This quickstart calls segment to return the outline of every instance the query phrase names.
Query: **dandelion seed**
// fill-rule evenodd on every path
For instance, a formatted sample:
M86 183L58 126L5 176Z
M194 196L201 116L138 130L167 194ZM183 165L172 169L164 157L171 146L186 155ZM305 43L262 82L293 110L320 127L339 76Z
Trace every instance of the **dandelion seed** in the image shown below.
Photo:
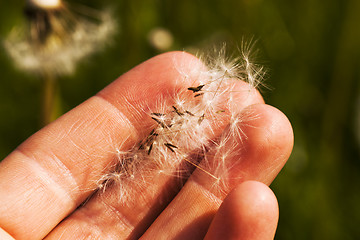
M172 106L172 107L177 115L182 116L185 114L181 112L174 106Z
M200 125L203 121L205 118L205 114L204 114L200 116L198 120L198 125Z
M164 122L162 122L156 118L154 117L150 117L160 125L164 126L163 123Z
M158 117L161 117L165 115L166 114L158 113L152 113L150 114Z
M189 87L188 90L192 91L194 93L201 91L201 89L206 85L200 85L196 87Z
M169 143L165 143L164 145L173 152L176 152L173 150L178 148L174 145Z
M150 155L153 145L153 143L151 143L149 147L148 152L147 154Z
M193 116L194 116L194 114L187 110L185 111L188 115Z

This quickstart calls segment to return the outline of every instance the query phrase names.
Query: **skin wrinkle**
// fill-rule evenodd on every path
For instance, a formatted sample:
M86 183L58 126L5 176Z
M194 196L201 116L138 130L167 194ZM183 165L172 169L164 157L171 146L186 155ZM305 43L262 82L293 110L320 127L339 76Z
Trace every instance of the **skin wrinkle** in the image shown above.
M116 104L120 106L123 104L127 106L127 110L132 113L132 117L136 120L138 121L141 120L142 112L133 105L135 104L133 104L126 98L122 100L122 102L121 104L119 100L116 100ZM101 97L100 95L99 97Z
M76 134L77 130L85 127L82 126L84 125L94 125L92 128L96 129L99 128L101 129L101 126L104 125L104 122L107 123L104 121L98 121L101 115L102 115L107 112L105 110L98 113L93 117L91 121L85 123L80 121L79 120L74 123L68 131L67 134L69 136L74 135L70 133L72 133ZM75 147L83 153L84 153L85 156L92 157L101 157L101 155L97 155L93 153L91 153L85 150L86 149L91 149L91 146L86 145L86 146L84 149L80 147L71 139L70 140ZM106 138L101 136L102 137L98 139L97 143L99 143L107 139ZM95 122L97 124L91 124ZM85 143L85 141L82 141L82 143ZM76 126L76 127L73 126L77 125Z
M41 177L40 173L41 174L45 176L50 180L48 184L48 190L53 189L57 188L53 186L58 186L59 191L64 193L62 197L57 199L71 199L71 205L75 205L75 200L73 195L68 191L63 188L61 184L57 184L59 183L53 178L47 172L34 158L28 155L23 151L19 149L14 150L19 153L25 157L26 159L31 161L31 162L34 166L30 164L28 165L39 174L34 174L33 176ZM77 184L71 172L55 154L53 152L53 156L55 156L55 158L51 158L56 164L56 165L61 167L66 174L62 175L67 177L66 178L65 180L62 176L62 181L67 182L66 186L71 185L69 186L74 186L69 189L78 189L79 186ZM63 198L63 196L67 196L67 198ZM53 191L51 192L55 192L57 191ZM30 161L25 161L28 162Z
M119 119L123 122L124 122L131 128L132 136L133 139L138 139L139 133L138 134L139 131L128 119L122 111L113 104L106 99L104 98L100 95L101 96L94 96L95 98L100 99L100 100L108 105L110 105L112 109L116 109L114 110L118 113ZM106 205L108 209L109 209L113 212L116 211L115 216L116 214L117 219L121 220L123 217L123 214L122 214L116 209L110 208L110 206L102 201L101 202L105 205ZM128 221L129 222L124 221L123 225L126 226L132 226L132 224ZM87 218L91 220L92 218L91 219L92 216L87 214L82 211L82 214L85 214ZM116 155L116 152L111 152L115 155ZM110 166L114 164L109 163L109 167ZM120 218L119 214L121 214L122 216ZM124 141L128 139L128 137L127 137ZM79 149L83 151L85 150L80 149L82 148ZM128 101L129 105L131 104ZM120 144L122 146L123 144L124 143ZM116 159L116 157L113 158Z
M92 152L85 150L88 149L92 149L92 146L85 145L85 147L81 147L76 144L70 137L69 140L72 144L74 146L82 153L83 153L84 157L89 158L96 158L96 157L100 158L105 156L99 155L98 155L95 153L90 153ZM83 124L77 124L79 125L75 128L72 127L68 132L67 134L69 135L73 135L69 132L73 131L76 132L76 130L80 128ZM106 111L103 111L101 112L95 116L93 121L97 121L94 119L97 119L101 114L105 112ZM98 143L102 141L100 140L106 139L105 137L101 137L98 142ZM60 160L56 162L63 162ZM75 182L75 178L73 176L73 178ZM82 142L85 144L86 144L86 142ZM54 152L53 154L56 156L56 155ZM88 123L90 125L91 123L92 122ZM93 127L96 128L97 128L97 126ZM79 187L78 189L80 190ZM99 124L101 124L100 122ZM72 126L74 126L73 124ZM64 165L63 163L62 165ZM67 167L66 169L68 169ZM67 172L66 170L65 172Z
M103 157L102 155L98 155L95 153L87 152L85 149L91 149L92 147L93 146L85 145L85 148L83 149L84 148L79 147L71 138L70 140L74 146L86 156L90 158L94 158L99 157L99 158ZM97 143L106 142L108 137L106 137L100 136L102 137L98 139ZM98 122L93 128L98 129L96 128L101 128L101 125L105 124L104 123L99 121ZM95 119L99 117L99 116L105 112L105 110L94 117L94 119ZM68 134L70 135L70 130ZM85 141L82 142L85 144ZM79 128L80 126L76 127ZM88 123L91 124L91 123L92 122ZM92 120L94 121L96 120Z
M59 240L63 239L62 238L65 233L65 231L63 231L59 237Z
M84 122L79 119L77 120L73 123L69 129L65 134L70 135L70 133L74 132L75 133L81 126L85 125L85 122ZM98 115L94 117L94 119L100 115L98 113ZM95 120L92 120L88 123L90 123Z
M131 231L136 228L135 227L134 224L128 219L126 215L122 214L120 210L119 210L115 207L111 206L111 204L106 203L102 198L100 202L100 203L112 212L116 217L118 221L118 224L120 221L120 223L124 228L128 230L131 229Z
M94 239L95 235L98 239L98 236L102 236L102 232L103 232L93 219L93 215L83 211L81 212L78 211L77 214L79 215L78 217L85 226L80 224L75 224L75 229L72 229L72 237L76 236L75 233L80 233L79 237L80 236L84 236L83 239ZM66 239L68 239L69 235L68 234L68 229L64 229L64 230L61 235L67 237ZM53 239L50 232L50 239ZM58 239L58 238L59 237L55 238Z
M130 89L126 89L124 94L119 95L115 95L115 103L111 103L105 96L103 92L99 92L95 97L101 98L106 101L117 109L121 112L125 110L131 115L127 117L129 118L130 117L136 120L141 120L142 116L142 112L139 112L139 107L134 106L137 105L142 106L143 104L143 99L137 100L137 95L135 98L134 94L130 94L135 90ZM140 109L143 110L141 107ZM118 107L115 106L118 105Z
M57 240L63 240L61 239L68 240L68 238L66 238L66 235L67 232L65 228L64 230L61 234L61 235L57 237ZM80 225L76 225L75 227L76 227L73 231L74 233L78 231L81 232L81 230ZM84 236L83 238L84 240L86 236ZM47 239L47 237L44 238ZM65 238L63 238L64 236Z
M69 138L69 142L78 150L82 153L88 158L93 157L91 156L98 157L102 157L101 155L97 156L93 154L92 154L84 149L74 142L75 141Z
M209 198L209 202L215 203L216 205L220 206L223 200L217 196L212 192L204 186L197 181L196 180L191 182L195 183L198 187L200 187L201 192L205 192L202 194L207 197L208 200Z
M51 162L55 163L57 167L58 165L58 168L62 169L62 180L64 175L65 176L69 179L67 186L72 186L69 188L75 190L73 191L79 190L79 187L72 173L69 168L65 165L55 153L51 152L53 156L53 158L51 159L55 160ZM71 194L70 195L73 197ZM74 200L75 202L75 199Z
M66 132L62 135L62 139L65 137L71 136L73 132L74 136L78 130L79 129L80 129L86 124L87 126L91 125L91 123L97 120L101 114L102 114L106 111L102 111L93 117L91 121L88 122L84 122L80 120L76 120L70 127L67 132ZM93 156L87 152L87 151L80 147L71 139L69 139L75 147L83 153L88 156ZM95 125L94 129L98 128ZM58 143L60 142L59 140Z
M75 207L75 202L71 195L68 191L61 187L61 185L47 173L41 165L35 161L35 159L30 157L23 153L19 149L14 151L23 156L22 161L24 163L26 163L26 168L28 176L33 176L34 179L28 179L38 182L37 188L28 189L22 196L24 199L28 199L30 196L34 195L34 191L40 194L52 192L54 197L58 201L56 202L59 206L61 203L65 206L69 205ZM36 231L35 227L32 231ZM38 223L42 226L44 224ZM11 231L6 231L10 233L11 235ZM47 221L45 218L43 221ZM22 225L22 222L18 223Z
M112 107L113 110L114 108L117 113L119 117L120 115L121 117L122 122L124 122L126 126L130 127L133 130L129 131L132 133L133 139L140 139L140 130L130 121L128 116L125 115L121 109L117 107L107 99L103 97L104 96L98 94L93 97L99 99L104 102L108 105ZM127 106L130 106L135 109L135 107L126 99Z
M57 135L59 136L54 139L54 143L57 144L61 143L68 135L68 133L64 132L64 133Z
M51 186L54 187L48 192L54 192L53 195L57 195L59 199L66 199L70 198L70 206L66 206L67 211L64 212L64 216L59 221L68 213L72 212L80 202L74 203L74 198L78 198L79 194L83 195L90 190L94 190L94 186L97 186L96 181L91 181L93 187L91 188L78 184L81 183L76 179L72 170L69 170L69 163L65 164L63 159L59 158L60 151L55 151L55 152L48 148L43 150L40 155L42 159L37 165L41 166L43 172L48 166L60 173L62 173L49 176L53 178ZM111 114L112 110L117 113L115 117L119 119L117 122L121 122L126 125L126 129L130 129L132 134L130 142L138 137L137 130L119 109L114 106L106 100L99 97L102 105L106 104L112 107L108 110ZM65 131L66 133L62 134L64 131L60 133L56 132L50 126L48 134L38 139L36 144L41 146L42 141L61 142L61 138L66 145L65 139L69 141L70 140L65 138L71 133L69 131ZM38 154L32 154L26 145L25 148L21 147L14 151L14 155L17 152L28 159L33 159L33 162L36 162L35 157ZM86 158L92 155L87 151L79 146L76 147L88 156ZM71 127L72 131L79 128L74 126L79 124L76 124ZM76 171L82 170L80 166L73 169ZM56 189L61 189L62 193L56 192ZM50 141L53 135L55 135L52 139L57 139L54 141ZM52 161L48 162L47 158L51 158ZM113 117L113 113L108 117ZM107 150L107 155L111 155ZM79 154L77 154L72 157L74 158ZM102 136L105 140L108 138ZM78 145L73 142L74 146ZM78 200L82 201L83 197ZM97 116L101 116L101 114L97 114ZM114 157L117 153L113 153ZM77 151L79 150L75 150L71 152ZM53 134L58 133L58 135ZM101 176L102 173L98 175Z
M106 99L101 96L96 96L92 97L95 98L101 101L102 103L107 105L111 107L111 110L115 110L116 117L120 120L115 122L120 122L127 127L132 134L131 135L131 140L130 138L130 134L128 137L121 139L120 144L117 145L124 146L125 142L127 141L131 142L130 141L135 139L139 139L139 131L123 112L113 104ZM105 151L109 154L113 156L108 158L112 160L107 164L106 163L105 168L110 168L114 165L114 161L113 159L117 159L116 158L117 151ZM96 157L103 157L101 158L105 157L101 155L97 156L94 154L90 154L82 149L81 147L77 147L80 151L84 152L89 158ZM101 142L99 139L98 143L103 142L107 143L109 138L109 135L105 137L101 135ZM99 176L96 177L100 178L101 174L105 173L104 168ZM94 146L87 146L89 149ZM102 112L101 113L96 116L100 116ZM96 183L96 180L92 181ZM104 124L100 122L99 124ZM115 146L111 146L112 148ZM96 125L95 128L97 128ZM116 149L118 149L117 146Z
M93 234L95 231L96 235L94 236L101 236L102 231L101 227L97 224L96 223L92 217L91 213L89 213L86 211L84 212L83 210L82 215L86 217L85 218L81 218L84 224L85 223L87 227L90 227L85 229L90 231L88 231L89 237L94 235ZM88 221L83 221L86 219L88 219ZM85 228L81 228L82 230Z

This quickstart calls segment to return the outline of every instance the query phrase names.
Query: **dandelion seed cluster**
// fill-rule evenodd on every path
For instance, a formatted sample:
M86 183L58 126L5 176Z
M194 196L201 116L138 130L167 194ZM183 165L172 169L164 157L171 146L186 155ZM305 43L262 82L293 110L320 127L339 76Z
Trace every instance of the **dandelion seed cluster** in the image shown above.
M207 66L203 68L193 68L191 73L183 71L184 66L178 66L175 60L175 65L181 76L177 81L187 82L188 77L194 79L193 84L185 87L172 96L172 105L160 100L157 104L156 111L150 112L148 117L152 119L154 127L148 136L127 152L117 151L115 170L101 178L98 183L100 190L105 191L108 186L113 185L119 186L119 199L124 202L135 197L131 195L142 189L146 189L151 180L158 175L168 175L187 179L195 169L205 174L213 184L214 190L225 191L230 176L229 171L233 163L226 160L241 149L241 141L245 136L241 129L241 123L245 118L254 117L250 112L247 116L239 114L239 96L255 94L256 87L261 83L265 73L262 68L252 63L249 59L250 47L246 47L242 52L242 58L231 60L225 57L225 51L221 50L217 55L211 58L202 56L203 61ZM236 82L241 80L247 82L247 87L240 90Z

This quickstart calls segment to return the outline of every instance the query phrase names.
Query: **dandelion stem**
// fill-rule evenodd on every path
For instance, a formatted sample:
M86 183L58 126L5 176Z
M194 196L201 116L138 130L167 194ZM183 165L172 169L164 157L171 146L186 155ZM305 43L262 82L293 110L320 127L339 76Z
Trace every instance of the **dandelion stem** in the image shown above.
M53 73L44 73L43 76L44 85L43 96L43 110L41 122L41 125L44 126L48 124L57 118L59 111L59 92L56 79Z

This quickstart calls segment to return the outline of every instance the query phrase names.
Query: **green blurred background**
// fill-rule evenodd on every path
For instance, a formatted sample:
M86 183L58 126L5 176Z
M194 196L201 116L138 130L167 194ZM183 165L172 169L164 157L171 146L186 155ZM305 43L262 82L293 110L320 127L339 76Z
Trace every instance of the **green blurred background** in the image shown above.
M272 185L280 203L280 219L276 239L360 239L360 158L359 154L360 136L360 0L354 0L232 0L214 1L185 0L179 1L151 0L78 1L95 8L111 6L119 24L119 30L109 47L80 63L75 75L59 78L62 113L66 112L97 92L123 73L145 60L165 50L154 46L150 35L161 27L173 38L166 50L201 50L227 42L235 51L244 39L256 39L260 53L258 60L270 69L266 84L272 88L261 90L268 104L276 106L288 116L293 125L295 136L294 151L288 163ZM0 57L0 160L10 153L15 147L40 128L43 81L37 77L17 70L2 47ZM13 27L23 22L22 9L25 3L20 0L0 1L0 33L1 39L7 36Z

